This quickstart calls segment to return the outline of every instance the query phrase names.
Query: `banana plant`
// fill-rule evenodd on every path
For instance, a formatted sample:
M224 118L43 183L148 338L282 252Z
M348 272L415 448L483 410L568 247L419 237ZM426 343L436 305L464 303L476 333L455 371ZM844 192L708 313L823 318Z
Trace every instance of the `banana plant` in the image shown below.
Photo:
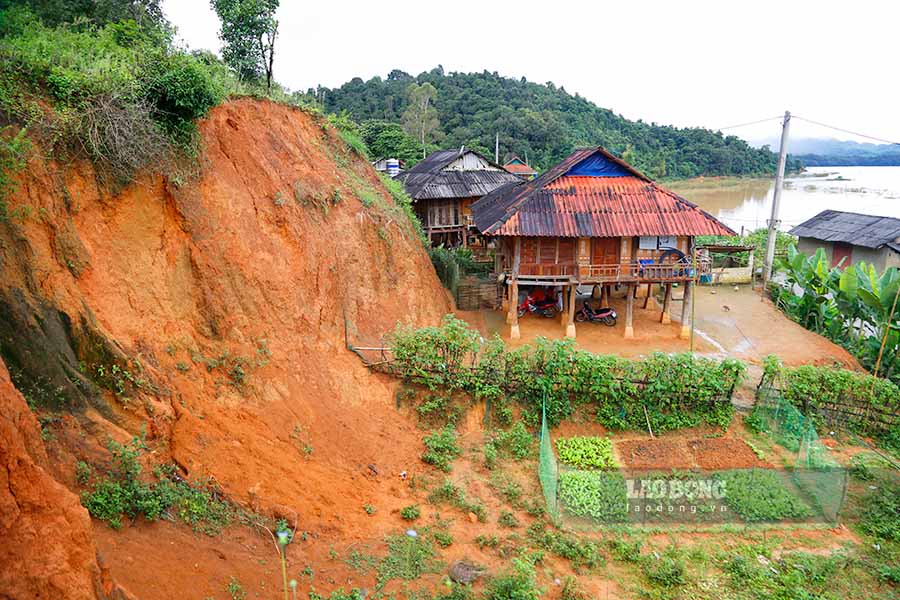
M879 276L873 265L861 263L858 267L859 273L859 286L857 292L864 310L873 329L873 334L867 338L865 352L873 367L880 353L882 360L880 368L884 373L893 372L898 360L897 354L900 349L900 306L897 301L900 284L900 270L892 267Z

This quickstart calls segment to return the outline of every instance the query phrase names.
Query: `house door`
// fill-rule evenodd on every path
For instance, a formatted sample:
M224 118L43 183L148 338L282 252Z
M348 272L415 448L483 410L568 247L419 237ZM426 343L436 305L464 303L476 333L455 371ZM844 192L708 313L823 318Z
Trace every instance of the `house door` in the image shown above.
M841 242L833 242L832 262L831 267L836 267L845 258L843 266L844 267L850 266L852 262L852 246L853 245Z
M607 276L614 275L614 269L613 265L618 265L619 261L619 256L620 238L592 238L591 243L591 274L594 276Z

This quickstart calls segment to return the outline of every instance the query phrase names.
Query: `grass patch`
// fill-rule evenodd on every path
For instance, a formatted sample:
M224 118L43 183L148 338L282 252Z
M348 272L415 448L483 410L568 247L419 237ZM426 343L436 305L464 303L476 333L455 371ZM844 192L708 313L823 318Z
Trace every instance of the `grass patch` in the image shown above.
M105 477L96 482L91 490L82 494L82 503L94 517L104 521L115 529L121 528L123 515L133 519L140 515L151 521L162 517L177 518L189 524L196 530L213 535L232 520L233 509L228 503L218 498L217 493L207 485L194 485L178 477L174 466L159 467L156 473L159 481L151 484L141 481L139 458L145 447L141 439L135 438L131 443L122 445L114 441L109 442L108 447L112 455L112 462ZM91 478L87 475L84 482Z
M448 504L457 508L467 513L472 513L476 515L478 521L483 523L487 522L487 512L485 508L481 503L470 501L466 496L465 492L448 479L431 491L428 496L428 501L433 504Z
M388 553L379 565L377 579L379 588L383 587L387 582L394 579L413 580L418 578L427 573L437 573L443 565L435 559L435 553L432 543L423 536L403 534L387 537Z

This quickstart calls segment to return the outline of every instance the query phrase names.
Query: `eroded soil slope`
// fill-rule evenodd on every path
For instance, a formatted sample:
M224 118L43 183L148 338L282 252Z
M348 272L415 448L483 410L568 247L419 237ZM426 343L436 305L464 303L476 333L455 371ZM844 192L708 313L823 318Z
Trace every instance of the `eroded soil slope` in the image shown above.
M59 165L33 156L9 205L27 215L0 224L0 351L18 388L42 412L57 415L45 423L46 472L76 493L75 462L102 463L107 439L125 440L145 430L153 462L175 461L189 477L212 477L232 501L266 514L300 519L302 529L347 540L388 529L389 508L369 518L357 508L376 495L400 506L406 493L395 474L417 468L421 435L394 411L393 383L369 373L345 346L345 337L374 344L399 321L433 324L451 307L412 228L367 163L346 148L335 132L304 112L268 102L244 99L216 108L201 125L204 148L198 175L179 177L148 176L113 194L100 187L89 163ZM31 468L9 472L11 488L21 476L64 499L71 518L60 546L82 545L85 556L93 551L84 536L86 516L71 494L47 476L43 484ZM152 589L136 589L123 585L138 597L155 597ZM97 580L96 564L79 576ZM2 394L4 409L15 395Z

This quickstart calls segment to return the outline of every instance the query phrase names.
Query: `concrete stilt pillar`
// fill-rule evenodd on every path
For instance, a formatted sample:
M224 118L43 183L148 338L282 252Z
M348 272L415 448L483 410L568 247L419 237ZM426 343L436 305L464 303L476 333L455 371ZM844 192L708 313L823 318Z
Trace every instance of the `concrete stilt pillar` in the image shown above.
M634 303L634 294L637 286L630 284L626 292L626 303L625 326L624 336L626 339L630 339L634 337L633 323Z
M681 320L682 326L680 334L680 339L689 339L691 334L691 321L693 297L693 282L689 281L685 283L683 306L682 304L682 316Z
M521 336L518 321L518 285L517 280L513 280L510 289L510 339L515 340L520 339Z
M669 324L671 321L669 312L671 303L672 293L672 284L668 282L665 286L665 291L662 310L661 315L660 322L664 324Z
M569 286L569 297L567 309L567 318L566 337L574 339L576 336L576 331L574 319L576 302L577 287L576 283Z

